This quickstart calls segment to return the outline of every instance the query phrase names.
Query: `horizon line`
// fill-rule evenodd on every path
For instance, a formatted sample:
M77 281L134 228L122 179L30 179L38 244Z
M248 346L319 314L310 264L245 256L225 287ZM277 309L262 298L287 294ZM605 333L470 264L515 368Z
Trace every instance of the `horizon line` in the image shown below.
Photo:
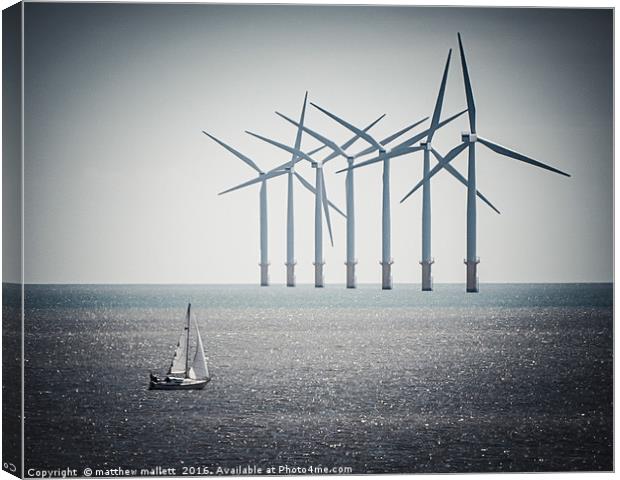
M26 286L47 285L53 286L74 285L90 285L145 286L255 286L263 288L276 287L280 286L290 288L294 288L298 286L310 286L314 287L314 283L299 283L293 287L289 287L284 283L276 283L266 286L262 286L257 283L192 283L184 282L180 283L144 282L109 282L107 283L95 282L18 282L3 281L2 285L22 285ZM614 279L610 280L584 281L537 281L533 282L519 281L494 281L481 283L481 285L551 285L555 284L566 285L591 284L614 284ZM439 283L435 282L434 285L465 285L465 282L443 282ZM402 282L394 285L413 286L419 286L422 282ZM357 286L380 286L382 283L368 283L360 282ZM342 287L347 284L343 283L326 284L326 288L330 286Z

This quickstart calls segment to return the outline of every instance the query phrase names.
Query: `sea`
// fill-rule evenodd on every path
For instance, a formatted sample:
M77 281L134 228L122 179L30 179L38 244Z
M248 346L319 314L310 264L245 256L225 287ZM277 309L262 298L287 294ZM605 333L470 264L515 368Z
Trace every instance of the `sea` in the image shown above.
M25 290L25 476L34 476L41 470L74 469L82 476L114 476L115 469L127 469L136 475L174 472L176 476L225 473L388 473L608 471L613 469L613 284L483 284L479 294L466 294L463 285L435 285L435 292L421 292L419 285L398 285L390 292L369 284L353 290L338 286L316 289L311 286L187 285L26 285ZM149 372L166 375L190 301L200 327L212 380L202 391L149 391Z

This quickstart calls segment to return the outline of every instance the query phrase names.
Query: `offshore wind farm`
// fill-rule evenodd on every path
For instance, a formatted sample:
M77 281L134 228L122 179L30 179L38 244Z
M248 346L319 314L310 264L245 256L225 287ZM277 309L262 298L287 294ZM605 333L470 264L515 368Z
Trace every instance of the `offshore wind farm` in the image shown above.
M479 292L477 266L480 261L476 254L476 240L477 236L476 209L477 198L481 199L499 215L499 210L476 189L475 143L478 142L498 154L568 177L568 173L478 136L476 132L476 110L468 67L460 33L457 34L467 108L443 120L441 116L452 51L449 50L433 112L430 127L387 150L387 145L428 119L426 116L379 142L367 132L376 122L363 130L315 104L311 105L356 135L341 147L333 141L304 125L308 95L306 91L299 123L278 112L279 116L298 128L293 147L251 132L247 133L291 154L291 161L275 168L266 175L249 159L206 132L204 133L258 171L258 179L250 180L222 192L221 194L260 183L260 216L261 260L260 286L268 286L268 263L266 249L267 241L266 180L288 172L289 179L287 213L287 286L295 286L293 269L295 262L292 254L294 247L294 215L292 181L292 173L315 194L314 286L318 288L324 287L323 226L323 214L328 228L330 244L335 245L329 211L330 206L347 219L346 236L346 288L356 288L355 265L355 248L354 169L378 162L382 163L381 276L381 288L386 291L393 288L391 244L390 158L405 156L419 151L423 152L423 179L401 199L401 204L422 186L422 192L421 287L422 291L433 291L431 267L434 262L431 253L431 177L444 168L467 188L466 278L466 292ZM336 173L347 172L345 189L346 195L347 215L328 201L323 166L339 155L347 160L347 167ZM462 133L462 142L443 156L432 147L432 139L440 128L458 118L465 113L469 116L469 131ZM316 153L326 147L333 152L325 158L317 161L301 150L301 141L304 132L321 144L310 153ZM308 161L316 171L314 189L292 169L302 159ZM467 172L468 180L449 163L465 149L469 152ZM360 138L370 145L356 154L344 152ZM378 157L356 163L356 159L378 151ZM437 165L430 170L430 153L437 158Z
M76 3L26 2L24 38L24 81L24 264L21 273L10 256L3 264L4 345L23 345L23 412L24 467L42 469L89 468L176 469L175 475L224 474L247 464L249 474L340 474L602 471L613 470L613 10L587 9ZM10 372L21 374L17 357L4 362Z

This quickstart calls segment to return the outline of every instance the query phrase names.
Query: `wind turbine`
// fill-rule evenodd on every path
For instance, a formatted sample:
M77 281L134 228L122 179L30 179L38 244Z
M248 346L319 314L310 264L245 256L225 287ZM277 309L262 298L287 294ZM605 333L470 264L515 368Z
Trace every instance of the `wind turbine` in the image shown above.
M323 268L324 264L323 253L322 228L322 217L324 213L327 224L331 243L333 246L333 238L330 215L328 206L333 204L328 200L323 173L323 165L327 160L317 160L300 150L286 145L276 141L249 131L245 132L270 144L288 152L296 156L294 161L288 163L294 164L303 159L308 160L316 170L315 181L315 258L313 263L315 267L315 287L320 288L324 287L324 279ZM341 210L334 206L334 209L344 217L347 217ZM286 171L278 171L273 174L282 174Z
M346 284L347 288L356 288L356 283L355 266L357 262L355 258L355 225L354 202L354 185L353 170L348 170L345 182L346 196L347 243L346 254L347 279ZM350 167L354 161L360 154L354 155L349 154L345 151L354 144L361 136L357 134L341 146L337 145L332 141L312 130L307 127L301 125L280 113L275 112L280 116L292 124L303 130L321 142L325 146L330 148L334 151L324 159L323 163L339 156L345 157ZM417 122L407 127L406 127L384 139L381 143L385 145L399 137L419 124L421 122ZM363 132L367 132L385 115L383 115L376 120L364 129Z
M253 160L248 157L207 132L203 130L203 133L255 170L259 175L252 183L247 184L260 183L261 185L259 194L260 224L260 284L260 286L269 286L269 277L268 270L269 266L268 253L268 238L267 215L267 187L266 180L275 175L271 172L267 173L260 169ZM220 195L229 192L247 185L243 185L220 193Z
M461 133L462 143L455 147L443 158L436 154L439 163L403 198L401 202L407 198L441 169L447 167L450 161L467 148L468 152L467 235L467 256L464 262L466 266L466 292L479 292L477 272L477 266L479 259L476 255L476 175L475 144L479 143L499 154L569 177L571 175L502 146L490 140L484 139L477 134L476 127L476 109L467 64L460 33L458 33L458 39L465 91L467 102L470 131Z
M370 147L360 152L359 156L378 150L379 154L377 158L351 165L345 169L340 170L336 173L347 171L380 161L383 163L383 172L382 183L383 187L382 200L382 257L381 261L382 269L382 289L392 289L392 281L391 266L393 262L391 255L391 219L390 196L390 158L420 150L424 147L418 146L410 146L427 136L429 129L419 133L391 149L387 150L385 141L379 142L367 133L360 130L348 122L313 103L310 103L315 107L334 120L355 133L368 142ZM450 122L465 112L465 110L437 124L436 129ZM429 118L425 118L415 123L416 126Z

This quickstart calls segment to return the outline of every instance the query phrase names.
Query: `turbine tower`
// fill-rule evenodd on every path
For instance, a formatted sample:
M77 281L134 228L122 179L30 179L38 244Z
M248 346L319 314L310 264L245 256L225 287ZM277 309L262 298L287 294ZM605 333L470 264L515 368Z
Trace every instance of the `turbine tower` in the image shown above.
M310 162L312 166L316 169L315 180L315 257L313 263L315 267L315 287L320 288L324 287L324 276L323 267L325 262L323 256L322 223L324 214L327 224L331 243L333 247L333 236L328 205L333 205L329 202L324 181L323 165L327 160L316 160L302 151L249 131L245 132L292 154L297 156L296 161L304 159ZM341 210L334 206L337 212L346 218L346 216Z
M294 252L294 179L296 174L300 178L293 168L298 155L292 153L291 164L288 170L287 180L287 223L286 246L286 267L287 271L286 278L286 285L289 287L294 287L296 283L295 272L294 273L296 262ZM306 91L298 127L295 142L295 149L300 150L308 92Z
M476 130L476 109L468 69L461 37L459 32L458 39L468 112L470 131L462 133L461 139L462 143L456 146L443 158L437 155L439 162L401 201L403 201L437 173L441 169L447 167L450 161L467 148L468 152L467 209L467 243L465 265L466 263L466 292L478 292L479 288L477 272L477 266L479 262L476 252L476 170L475 147L477 142L501 155L514 159L569 177L571 176L564 172L509 149L479 136Z
M260 221L260 286L269 286L269 277L268 270L269 266L268 253L268 238L267 215L267 189L266 180L272 176L267 174L259 168L253 160L226 144L214 136L204 131L202 132L244 162L258 173L258 177L251 184L260 182L261 184L259 195ZM220 193L220 195L236 189L235 188Z

